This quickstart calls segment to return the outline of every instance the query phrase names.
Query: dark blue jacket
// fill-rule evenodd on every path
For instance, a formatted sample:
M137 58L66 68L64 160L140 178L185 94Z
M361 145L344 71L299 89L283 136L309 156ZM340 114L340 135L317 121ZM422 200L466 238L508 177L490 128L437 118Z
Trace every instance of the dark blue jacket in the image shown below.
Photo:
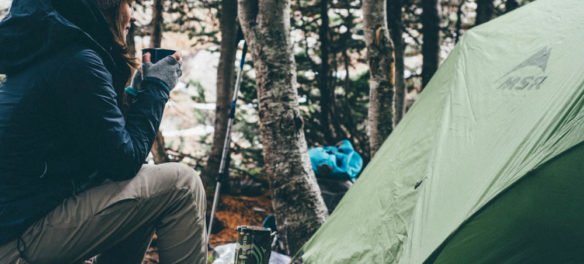
M163 110L170 90L158 79L145 79L141 90L123 114L120 107L120 92L129 76L129 68L124 62L119 48L114 43L103 18L91 0L56 0L62 7L52 5L50 0L14 0L9 14L0 23L0 73L8 76L0 88L0 244L15 239L28 227L53 209L66 198L105 179L124 180L134 177L147 156L159 125Z

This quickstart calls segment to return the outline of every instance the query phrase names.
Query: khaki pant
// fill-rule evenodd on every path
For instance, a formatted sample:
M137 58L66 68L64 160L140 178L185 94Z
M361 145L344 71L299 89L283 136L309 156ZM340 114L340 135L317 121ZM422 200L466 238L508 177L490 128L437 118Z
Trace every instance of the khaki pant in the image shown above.
M57 264L78 263L100 253L97 263L140 263L153 231L158 234L158 249L161 263L205 263L207 258L207 244L205 230L205 193L200 179L192 169L185 165L173 163L158 165L145 165L133 179L120 182L110 182L86 191L68 199L42 219L27 229L19 239L0 246L0 263L53 263Z

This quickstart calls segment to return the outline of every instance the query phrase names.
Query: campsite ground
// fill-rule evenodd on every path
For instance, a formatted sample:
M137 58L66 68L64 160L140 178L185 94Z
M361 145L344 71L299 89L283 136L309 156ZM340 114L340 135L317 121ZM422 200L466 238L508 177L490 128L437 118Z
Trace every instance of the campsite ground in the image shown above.
M255 197L226 195L222 196L221 202L216 215L218 221L222 223L223 227L220 232L211 235L210 242L212 246L217 246L236 242L237 236L236 227L240 225L247 225L260 226L264 218L268 215L272 213L270 196L265 192L263 195ZM158 264L159 262L155 238L151 246L148 250L144 259L143 264Z

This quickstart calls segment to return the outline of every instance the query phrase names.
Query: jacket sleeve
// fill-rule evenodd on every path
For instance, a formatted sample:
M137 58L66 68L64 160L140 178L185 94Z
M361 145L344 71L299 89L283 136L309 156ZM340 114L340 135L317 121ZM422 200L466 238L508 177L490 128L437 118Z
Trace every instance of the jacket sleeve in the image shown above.
M83 49L75 54L69 63L64 66L60 75L64 83L63 88L68 111L73 112L70 116L75 127L79 127L79 134L84 141L91 140L87 145L95 149L95 162L97 162L97 169L100 176L114 180L124 180L134 177L144 162L151 148L155 136L160 123L165 104L168 100L169 89L155 79L143 80L142 89L137 95L129 110L125 119L117 103L117 96L112 84L112 77L100 58L93 50Z

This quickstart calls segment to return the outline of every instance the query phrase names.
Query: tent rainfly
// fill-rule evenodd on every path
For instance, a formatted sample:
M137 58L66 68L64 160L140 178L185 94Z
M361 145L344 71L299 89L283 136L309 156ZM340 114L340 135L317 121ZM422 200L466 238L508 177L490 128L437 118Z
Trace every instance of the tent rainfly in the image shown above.
M584 263L584 143L584 0L538 0L515 11L468 31L440 68L413 107L376 155L328 220L306 244L296 257L304 263L558 263Z

